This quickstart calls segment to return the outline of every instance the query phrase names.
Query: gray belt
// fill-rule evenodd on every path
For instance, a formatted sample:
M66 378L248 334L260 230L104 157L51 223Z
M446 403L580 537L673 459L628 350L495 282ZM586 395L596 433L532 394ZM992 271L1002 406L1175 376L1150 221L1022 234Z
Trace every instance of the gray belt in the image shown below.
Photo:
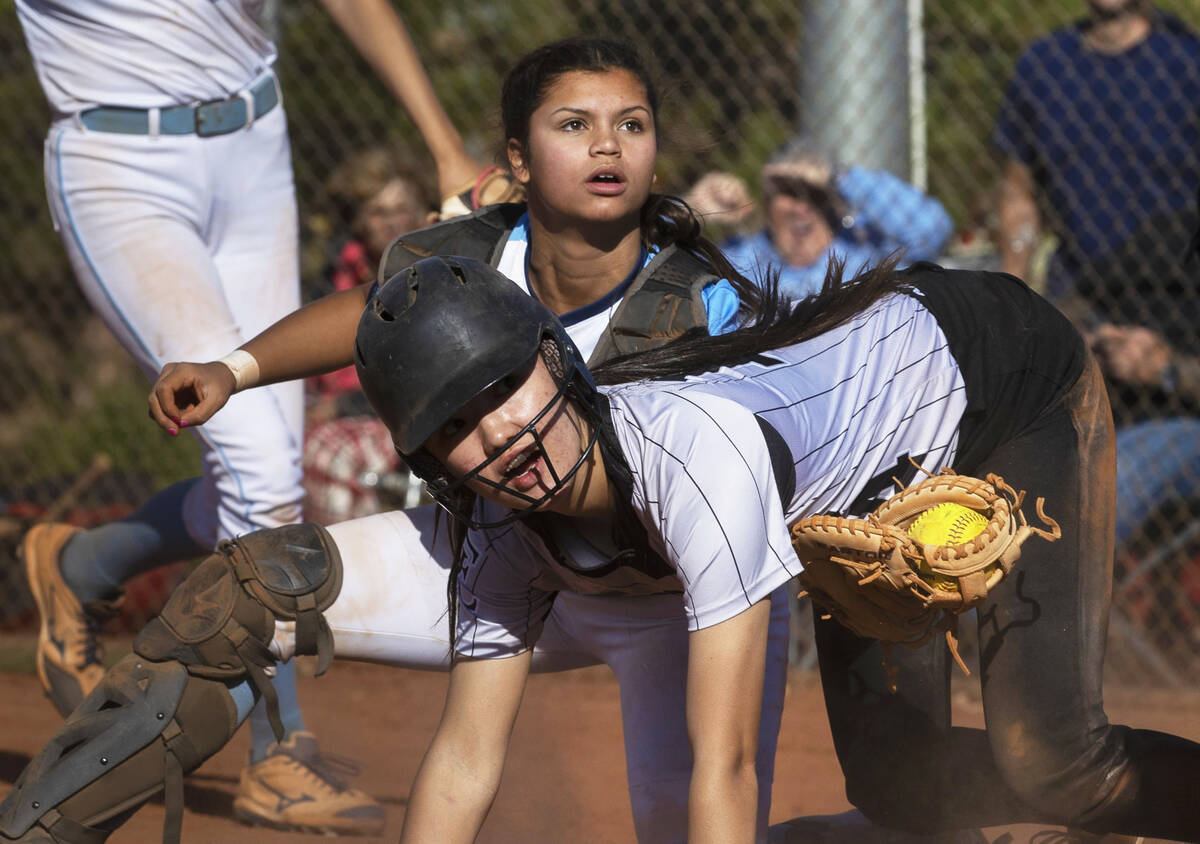
M264 115L278 104L279 97L274 76L268 75L242 94L226 99L202 103L194 106L176 106L157 109L141 109L103 106L83 111L78 115L84 127L94 131L141 135L154 134L152 122L157 111L157 134L170 135L183 135L194 134L204 137L226 134L245 127Z

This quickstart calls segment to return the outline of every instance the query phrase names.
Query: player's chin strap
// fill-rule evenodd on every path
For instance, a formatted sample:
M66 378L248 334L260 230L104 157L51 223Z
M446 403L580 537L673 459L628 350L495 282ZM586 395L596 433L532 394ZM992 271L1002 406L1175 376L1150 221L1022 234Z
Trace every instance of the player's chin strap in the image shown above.
M335 544L323 527L307 524L260 531L227 543L199 565L173 593L161 614L135 637L134 653L113 667L28 766L0 807L0 840L55 842L59 844L99 844L144 801L165 787L164 842L180 841L183 777L226 744L247 712L238 708L229 690L249 680L257 697L265 697L276 738L284 739L277 701L268 676L275 660L269 648L278 621L295 621L297 653L318 655L317 674L324 672L332 658L332 635L322 614L341 590L342 566Z

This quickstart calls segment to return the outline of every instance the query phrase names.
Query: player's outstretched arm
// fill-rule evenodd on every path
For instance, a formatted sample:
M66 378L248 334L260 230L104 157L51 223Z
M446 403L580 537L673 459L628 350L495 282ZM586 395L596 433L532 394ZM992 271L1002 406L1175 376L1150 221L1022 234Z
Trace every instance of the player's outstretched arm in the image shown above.
M218 361L205 363L167 363L152 388L149 398L149 415L159 426L171 433L177 433L179 428L203 424L226 403L234 392L256 386L307 377L333 371L352 363L354 342L357 326L370 291L369 285L361 285L319 299L283 318L225 358L228 363Z
M510 738L529 670L531 651L507 658L462 660L453 665L443 716L414 782L401 836L401 844L436 844L474 841L494 800L499 784Z
M694 760L688 807L688 840L691 844L756 841L757 780L755 765L764 676L770 601L766 598L733 618L690 634L687 691L687 724Z
M331 17L400 103L413 121L435 161L440 197L448 196L475 179L482 168L467 153L462 139L438 99L405 25L387 0L321 0Z

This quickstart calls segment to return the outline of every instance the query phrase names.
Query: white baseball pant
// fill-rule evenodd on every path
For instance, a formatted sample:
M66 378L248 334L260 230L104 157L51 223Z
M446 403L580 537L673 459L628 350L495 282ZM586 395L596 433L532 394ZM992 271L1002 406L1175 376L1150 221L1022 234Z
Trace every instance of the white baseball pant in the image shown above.
M50 129L45 148L46 183L51 212L86 298L147 375L153 378L167 360L215 360L299 306L297 212L284 110L281 104L243 130L205 139L195 135L149 136L87 131L70 118L59 119ZM203 444L203 479L185 500L185 520L191 537L203 547L214 547L219 539L299 521L303 494L300 459L303 430L303 384L291 382L236 394L222 411L196 432Z

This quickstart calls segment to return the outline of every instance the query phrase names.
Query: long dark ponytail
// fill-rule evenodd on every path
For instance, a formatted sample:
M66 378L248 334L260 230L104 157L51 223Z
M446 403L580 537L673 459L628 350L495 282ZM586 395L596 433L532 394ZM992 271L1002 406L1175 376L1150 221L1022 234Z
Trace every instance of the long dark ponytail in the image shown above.
M742 328L728 334L712 336L703 331L694 330L659 348L613 359L593 368L593 376L598 384L616 384L641 380L674 379L744 362L763 352L811 339L842 324L868 308L885 295L905 289L905 280L895 272L900 257L894 255L851 279L844 279L844 261L830 260L821 292L792 304L779 293L775 275L764 279L756 295L744 303Z
M742 325L760 319L762 314L771 309L771 302L776 285L770 277L765 275L756 282L746 279L739 270L731 264L719 247L703 235L703 224L692 208L679 197L663 194L651 194L642 207L641 226L643 246L661 248L671 244L686 249L704 259L715 275L728 281L736 290L739 300L739 318Z
M778 290L777 272L769 272L754 296L743 301L743 327L728 334L713 336L698 328L663 346L608 361L592 369L597 384L615 384L643 380L676 379L744 362L763 352L811 339L848 321L886 295L904 289L903 279L895 273L898 256L893 256L850 280L844 280L844 264L831 259L821 292L792 305ZM613 538L617 545L645 558L653 554L640 521L632 505L632 473L612 431L603 426L598 442L610 481L614 486Z

